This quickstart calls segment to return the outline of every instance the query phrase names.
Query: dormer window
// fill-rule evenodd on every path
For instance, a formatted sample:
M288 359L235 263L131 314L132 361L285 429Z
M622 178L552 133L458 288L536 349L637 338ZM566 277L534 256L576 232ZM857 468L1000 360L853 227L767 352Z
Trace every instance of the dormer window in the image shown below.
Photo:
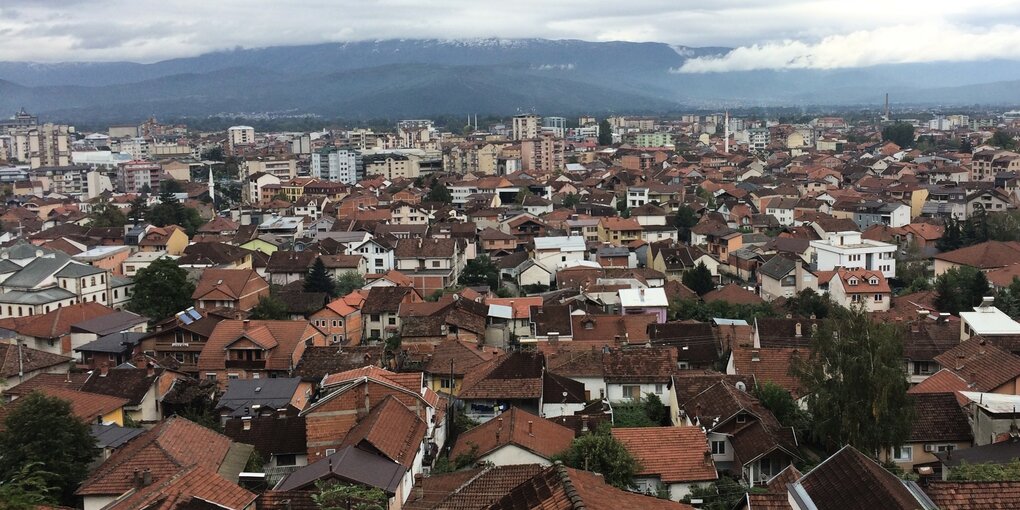
M854 277L852 277L848 280L848 284L851 286L855 286L858 284L858 280Z
M584 329L589 330L595 329L594 328L594 321L590 320L588 320L584 322Z
M873 286L878 285L879 281L876 277L872 277L869 281L869 284Z

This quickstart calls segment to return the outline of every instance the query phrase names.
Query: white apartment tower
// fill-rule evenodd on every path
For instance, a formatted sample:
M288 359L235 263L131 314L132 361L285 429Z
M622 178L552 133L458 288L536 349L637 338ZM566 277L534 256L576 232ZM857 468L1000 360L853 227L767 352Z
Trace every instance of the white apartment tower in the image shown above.
M315 178L352 185L357 183L363 176L362 157L356 150L327 146L317 153L313 154L311 160L311 175Z
M524 114L520 115L515 115L512 120L512 140L518 140L532 139L538 137L540 125L540 116L533 114Z
M255 131L253 127L249 126L233 126L227 129L229 150L232 154L235 150L235 147L240 146L247 146L255 143Z

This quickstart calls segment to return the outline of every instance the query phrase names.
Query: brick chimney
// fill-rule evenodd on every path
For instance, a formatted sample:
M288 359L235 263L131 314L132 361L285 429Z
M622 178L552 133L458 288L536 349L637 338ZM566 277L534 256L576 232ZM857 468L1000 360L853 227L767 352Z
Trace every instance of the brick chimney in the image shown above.
M100 367L100 375L101 377L105 377L108 375L109 367L108 363L102 363Z

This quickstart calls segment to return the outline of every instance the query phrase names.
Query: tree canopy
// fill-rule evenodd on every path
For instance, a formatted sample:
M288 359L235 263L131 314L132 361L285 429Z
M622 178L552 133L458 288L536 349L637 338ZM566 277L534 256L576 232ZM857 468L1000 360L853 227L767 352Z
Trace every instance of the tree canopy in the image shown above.
M699 262L697 266L684 272L682 278L682 283L700 296L702 296L715 289L715 281L710 271L703 262Z
M426 200L430 202L452 203L453 199L452 195L447 187L441 183L434 183L426 196Z
M883 141L890 141L902 148L912 147L914 144L914 128L911 124L903 122L897 122L882 129L882 137Z
M255 320L286 320L289 316L286 303L274 296L261 296L259 301L252 309L249 318Z
M784 307L790 314L801 317L807 318L813 316L818 319L826 319L836 304L826 295L820 294L807 287L785 301Z
M100 197L92 206L91 212L89 214L89 226L101 228L110 227L123 227L127 222L127 217L120 209L112 204L104 197Z
M154 261L147 267L140 269L134 277L134 285L132 297L126 308L149 318L154 322L158 322L192 306L192 295L196 287L188 278L187 271L179 267L176 261L168 258L161 258Z
M159 202L147 210L146 220L153 225L160 227L171 225L177 225L183 228L189 236L193 236L197 230L204 222L196 209L184 206L173 193L163 190L159 196Z
M607 119L603 119L603 120L599 122L598 145L603 146L607 146L612 145L613 141L612 132L612 127Z
M613 406L613 413L614 427L648 427L667 426L671 425L669 415L669 408L663 404L660 398L653 393L648 393L637 402L618 403Z
M339 276L334 282L334 290L336 296L345 296L350 293L363 287L366 282L363 276L354 271L346 271Z
M949 270L938 277L935 284L936 296L934 302L935 307L940 311L957 315L962 311L969 311L980 303L985 296L991 295L991 291L987 277L984 272L969 266L961 266Z
M602 427L596 432L576 438L568 449L554 458L569 466L578 469L601 473L607 483L622 489L626 489L632 486L634 477L640 469L639 463L622 444L611 435L607 427Z
M332 482L320 482L316 484L319 493L312 493L312 498L320 510L385 510L389 498L382 489L360 485Z
M1014 459L1009 462L1004 464L986 463L974 464L963 462L959 465L950 469L948 477L949 481L1013 481L1020 480L1020 459Z
M482 254L468 261L461 273L459 280L460 284L468 286L475 286L486 285L492 290L498 289L500 285L499 271L494 262L490 259L488 255Z
M837 308L813 336L809 356L794 359L790 371L799 378L812 417L810 431L816 441L831 451L849 443L862 451L874 452L901 445L909 435L912 418L912 407L906 393L908 386L903 360L903 348L900 330L893 324L872 321L863 307L853 309Z
M690 242L690 232L693 227L697 225L699 219L695 210L687 205L682 205L676 210L674 224L678 230L680 239L685 242Z
M336 290L334 282L330 277L325 266L321 258L317 258L306 276L304 282L304 292L324 292L331 296L335 296Z
M1003 130L997 129L989 141L990 144L1001 148L1005 150L1013 150L1016 146L1016 140L1009 134Z
M88 466L99 453L89 425L74 415L70 404L66 401L34 392L18 399L17 403L7 416L0 431L0 480L11 482L32 483L22 471L24 467L35 464L37 468L32 471L45 481L46 486L54 488L62 502L69 503L74 500L73 492L88 473Z

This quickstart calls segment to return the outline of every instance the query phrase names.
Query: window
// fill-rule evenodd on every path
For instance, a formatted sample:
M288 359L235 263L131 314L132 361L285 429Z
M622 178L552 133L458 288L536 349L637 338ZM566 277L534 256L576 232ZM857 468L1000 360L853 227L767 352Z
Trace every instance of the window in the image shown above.
M655 387L655 393L658 394L662 394L663 390L663 384L656 384Z
M391 325L396 325L396 317L391 316L391 317L388 318L388 324Z
M95 286L96 284L96 276L95 278L94 276L90 278L90 286Z
M378 322L381 321L381 317L380 314L371 314L370 316L370 320L374 322Z
M935 452L942 453L952 451L956 449L955 445L951 444L942 444L938 445L935 445Z
M209 380L216 380L216 374L214 373L206 373L206 379Z
M893 460L896 462L908 462L912 461L912 446L901 446L893 449Z
M277 466L296 466L296 454L277 454L275 457Z
M431 264L433 268L439 268L441 265L441 261L432 261L432 263Z
M228 379L233 380L239 379L239 375L236 373L229 373L228 375Z
M725 441L711 441L712 453L714 455L725 455L726 453Z
M634 400L640 399L641 393L639 385L623 385L622 387L623 399Z
M882 302L883 300L883 295L881 294L875 294L874 297L874 301L877 302Z
M377 267L383 267L384 263L385 262L381 259L375 259L374 264Z
M736 416L736 422L739 423L746 423L747 419L747 418L746 414L740 413Z
M450 389L452 386L452 380L448 378L441 378L441 388L444 389Z

